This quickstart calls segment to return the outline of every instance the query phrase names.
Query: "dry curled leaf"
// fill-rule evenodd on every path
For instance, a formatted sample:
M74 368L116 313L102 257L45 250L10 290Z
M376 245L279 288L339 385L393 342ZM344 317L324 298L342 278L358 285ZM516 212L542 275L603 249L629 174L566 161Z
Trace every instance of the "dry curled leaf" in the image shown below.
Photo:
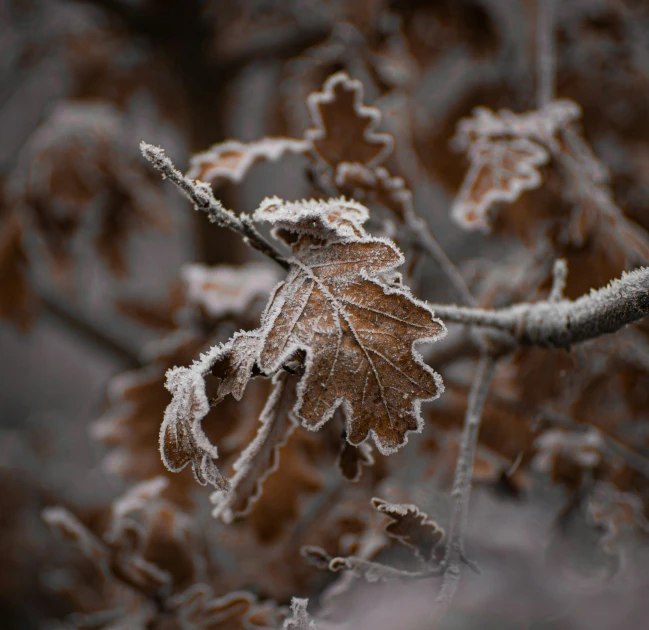
M278 451L286 442L297 425L291 414L291 410L295 403L296 390L295 392L296 378L284 373L278 375L274 388L269 397L260 419L261 426L255 438L243 452L233 466L235 473L230 482L229 490L219 490L211 497L214 504L213 516L222 518L226 523L231 522L234 517L248 514L254 502L261 495L263 483L268 475L277 469L279 461Z
M316 128L306 130L305 137L312 142L314 156L319 163L332 167L342 162L357 162L370 167L378 166L389 155L393 147L393 139L391 135L374 131L380 122L380 110L363 105L363 87L361 81L353 80L344 72L338 72L327 79L323 87L323 91L310 94L306 102Z
M529 140L521 138L494 141L483 139L472 145L469 152L471 165L452 209L452 217L466 229L479 229L488 231L490 227L487 211L497 202L512 202L519 198L523 191L537 188L542 182L538 167L548 161L549 155L543 147Z
M428 515L420 510L417 506L410 504L395 504L373 497L372 504L377 511L388 516L392 520L386 525L385 530L388 536L413 549L420 558L425 561L430 561L434 548L443 540L444 532L437 523L429 519Z
M239 184L255 164L261 161L277 161L286 153L304 154L310 147L310 143L306 141L287 138L278 138L266 137L258 141L249 143L245 143L235 140L230 140L213 146L207 151L195 155L191 158L189 170L187 174L189 178L217 184L227 180Z

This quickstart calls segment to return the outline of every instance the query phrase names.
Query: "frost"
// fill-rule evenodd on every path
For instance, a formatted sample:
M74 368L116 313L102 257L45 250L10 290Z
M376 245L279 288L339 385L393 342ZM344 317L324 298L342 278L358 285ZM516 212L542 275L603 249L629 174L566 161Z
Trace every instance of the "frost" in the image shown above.
M285 620L283 626L283 630L318 630L318 626L311 618L307 611L308 599L304 598L305 599L293 597L291 603L291 616Z
M310 94L307 100L307 105L315 127L306 131L305 137L312 142L314 154L317 161L326 166L333 167L342 162L356 162L372 167L380 165L391 152L393 147L393 139L391 135L374 131L382 118L379 109L363 105L363 87L361 82L351 79L345 72L338 72L327 79L323 86L323 91Z
M179 472L190 463L196 480L202 485L209 483L218 488L227 489L228 485L227 481L221 474L214 462L218 457L218 450L209 440L200 426L202 420L207 414L210 407L205 390L205 384L201 374L189 368L176 368L168 372L166 388L173 394L173 398L166 411L163 423L160 430L160 450L164 464L171 472Z
M240 183L253 165L261 161L278 161L285 153L293 153L302 154L310 149L311 143L307 141L284 138L265 137L257 142L245 143L235 140L230 140L215 145L207 151L194 155L191 159L187 177L211 183L227 180L236 183Z
M267 222L275 227L275 237L281 237L281 232L276 231L282 229L292 233L308 235L320 240L340 239L360 237L365 235L363 225L369 217L369 212L362 204L342 198L327 201L317 200L304 200L296 202L286 202L276 197L265 199L253 215L254 220L258 222Z

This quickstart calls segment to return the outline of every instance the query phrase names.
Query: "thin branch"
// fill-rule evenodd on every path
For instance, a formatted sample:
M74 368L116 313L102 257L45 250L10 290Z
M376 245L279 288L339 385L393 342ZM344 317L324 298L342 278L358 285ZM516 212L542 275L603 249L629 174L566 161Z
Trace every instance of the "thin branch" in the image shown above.
M470 394L456 467L451 497L452 507L446 551L443 563L444 569L442 585L436 601L447 608L457 589L460 578L460 567L464 557L464 539L468 515L468 510L475 455L477 446L482 413L493 375L496 362L494 358L485 354L479 361Z
M449 322L494 328L510 333L519 344L554 348L568 348L572 345L618 331L628 325L640 320L649 314L649 268L643 267L610 282L608 286L585 295L574 301L564 300L557 302L543 301L531 304L524 303L505 308L492 310L439 304L430 305L439 317Z
M555 0L537 0L537 58L536 62L537 82L537 108L540 109L555 99L556 85L556 47L554 21Z
M164 178L173 182L194 204L195 209L206 213L209 221L219 226L224 227L239 233L250 246L272 259L285 269L289 269L289 264L284 258L256 229L249 215L243 214L238 216L232 211L227 209L214 196L209 184L199 181L195 181L188 178L175 168L172 162L165 154L163 149L141 141L140 147L143 155Z
M560 302L565 298L564 293L567 281L568 267L565 259L557 259L554 263L552 271L552 279L553 277L552 286L548 298L548 302Z
M420 217L411 212L407 212L405 217L406 225L417 243L439 266L452 285L461 303L468 306L476 306L476 302L456 265L450 260L442 247L432 234L427 223Z

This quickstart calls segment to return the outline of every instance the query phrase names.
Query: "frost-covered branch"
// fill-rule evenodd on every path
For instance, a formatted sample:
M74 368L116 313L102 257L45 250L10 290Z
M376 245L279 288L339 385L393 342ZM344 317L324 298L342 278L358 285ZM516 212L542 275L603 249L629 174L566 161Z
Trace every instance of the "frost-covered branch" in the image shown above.
M638 321L649 314L649 268L640 268L610 282L608 286L585 295L574 301L564 300L555 302L545 301L529 304L525 303L494 310L438 304L430 305L438 316L445 321L493 328L510 333L519 344L555 348L567 348L574 344L618 331L627 325Z
M465 559L464 546L464 538L466 527L473 469L483 408L493 376L496 360L489 355L485 355L479 361L469 397L451 495L452 503L447 545L445 554L442 586L436 601L445 607L450 604L459 583L461 562Z
M243 214L238 216L232 211L227 209L214 197L210 184L188 178L175 168L171 160L165 155L164 150L158 147L142 142L140 146L143 155L164 178L173 182L194 204L195 209L206 213L210 222L214 223L219 226L227 228L239 233L249 245L275 261L285 269L289 269L289 264L284 258L255 228L250 216Z

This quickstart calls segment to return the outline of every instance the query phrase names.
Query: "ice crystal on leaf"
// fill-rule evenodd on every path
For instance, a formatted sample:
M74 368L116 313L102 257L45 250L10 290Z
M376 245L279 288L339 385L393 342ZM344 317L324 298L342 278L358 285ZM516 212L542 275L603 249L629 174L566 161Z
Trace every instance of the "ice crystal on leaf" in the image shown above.
M380 121L380 111L376 108L365 106L363 102L363 87L360 81L351 79L345 72L339 72L329 77L323 87L323 91L310 94L307 103L315 128L307 130L305 137L313 143L313 152L318 161L333 168L340 162L357 162L370 167L377 166L389 155L393 147L393 139L391 135L374 131Z
M361 237L365 235L363 225L369 217L368 209L356 202L342 198L328 201L314 200L304 200L296 202L286 202L276 197L264 200L254 214L254 219L259 222L267 222L274 226L274 236L292 244L295 239L294 235L307 235L319 241L335 239Z

